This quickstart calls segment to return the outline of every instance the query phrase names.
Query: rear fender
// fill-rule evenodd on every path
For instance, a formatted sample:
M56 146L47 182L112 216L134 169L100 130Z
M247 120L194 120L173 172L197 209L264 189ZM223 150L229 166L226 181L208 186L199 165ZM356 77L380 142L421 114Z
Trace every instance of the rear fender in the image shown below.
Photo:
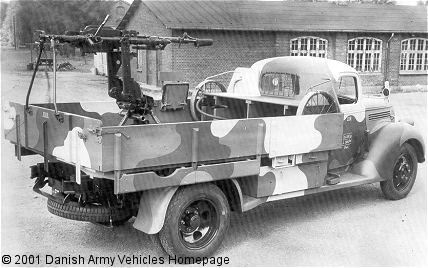
M144 191L142 195L140 200L140 204L138 214L134 223L133 227L145 233L150 234L155 234L159 232L162 228L164 223L166 212L169 204L174 194L178 188L178 185L173 187L168 187Z
M167 187L144 191L140 200L139 210L135 221L133 227L147 234L156 234L162 229L169 204L173 196L179 187L175 186L173 187ZM243 212L243 197L241 189L236 179L228 179L214 182L214 184L218 186L226 196L233 211Z
M352 170L353 173L367 177L382 180L386 180L392 178L393 165L399 149L404 143L408 143L413 146L417 154L418 162L421 163L425 161L425 151L424 142L421 134L410 124L402 122L398 122L396 123L391 123L373 129L369 136L369 151L365 158L358 159Z

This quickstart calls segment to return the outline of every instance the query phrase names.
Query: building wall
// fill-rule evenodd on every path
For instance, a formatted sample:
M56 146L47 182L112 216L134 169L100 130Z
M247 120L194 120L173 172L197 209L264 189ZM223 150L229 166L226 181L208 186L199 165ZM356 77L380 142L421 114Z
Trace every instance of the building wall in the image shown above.
M109 13L110 16L104 27L110 27L115 28L119 24L123 17L125 13L129 8L130 4L122 0L119 0L111 6ZM97 70L99 75L107 75L107 58L106 53L96 53L98 54L94 54L94 66Z
M328 47L327 58L336 60L347 63L348 45L348 40L354 38L361 37L376 38L382 40L381 68L379 72L361 72L360 75L364 89L370 92L380 91L384 85L386 80L389 81L391 89L396 90L402 86L427 85L428 83L426 74L418 74L406 75L400 74L400 63L401 41L410 36L406 35L395 34L391 39L391 33L331 33L309 32L302 33L294 32L248 32L196 31L194 36L205 38L214 38L214 46L200 49L207 53L195 53L187 49L173 51L173 64L174 68L183 70L186 74L189 81L193 84L202 81L202 79L213 74L235 69L237 67L249 67L258 60L265 58L279 56L286 56L290 55L290 40L294 38L306 36L311 36L323 38L328 41Z
M160 82L157 76L158 71L173 71L183 73L186 81L190 83L190 89L194 87L205 78L212 75L233 70L237 67L249 67L256 61L270 57L290 55L290 40L297 37L312 36L323 38L328 41L327 58L347 62L348 39L359 37L372 37L382 40L382 49L381 68L380 72L366 73L360 74L364 87L372 92L382 88L385 80L389 80L391 89L418 84L427 85L427 74L407 75L399 74L401 42L404 38L408 38L408 35L395 34L392 39L390 33L380 33L308 32L238 31L206 30L187 30L188 35L200 38L210 38L214 40L214 44L209 47L202 47L196 50L191 44L183 45L171 44L163 51L148 51L139 53L139 59L132 60L133 70L133 75L138 81L159 86ZM139 7L126 28L136 30L142 34L161 36L181 36L185 30L168 30L143 3ZM388 65L385 61L387 57L387 45L390 37ZM223 82L227 87L228 76L224 76Z
M407 34L398 35L398 36L394 43L396 45L393 47L395 50L393 58L394 58L394 64L390 64L396 68L395 70L397 78L396 87L402 87L418 85L428 85L428 75L420 74L399 74L400 66L401 41L408 38L427 38L427 35Z
M169 44L164 51L139 51L138 56L133 58L131 61L132 76L138 81L154 85L159 85L158 76L158 71L168 71L172 70L172 62L171 53L172 49ZM160 36L167 37L172 35L172 31L166 28L154 15L143 2L142 2L126 26L126 30L136 30L141 35Z
M273 49L275 41L273 33L261 32L225 31L188 31L188 35L200 38L210 38L214 40L214 45L197 49L190 45L182 45L179 49L177 45L173 45L172 55L173 63L172 67L173 71L183 72L187 81L190 83L190 88L193 88L206 77L228 71L232 71L239 67L249 67L255 62L259 60L275 56ZM182 31L174 31L173 35L181 35ZM223 83L226 87L226 78Z

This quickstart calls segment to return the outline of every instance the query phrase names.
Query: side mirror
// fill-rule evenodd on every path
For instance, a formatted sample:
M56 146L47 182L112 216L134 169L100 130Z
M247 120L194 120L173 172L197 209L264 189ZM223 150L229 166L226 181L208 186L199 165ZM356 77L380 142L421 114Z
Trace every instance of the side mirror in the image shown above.
M390 94L390 90L387 88L383 88L382 92L383 96L388 97Z
M382 90L382 93L384 97L388 97L390 93L389 87L390 89L389 82L390 81L385 81L384 84L384 86Z

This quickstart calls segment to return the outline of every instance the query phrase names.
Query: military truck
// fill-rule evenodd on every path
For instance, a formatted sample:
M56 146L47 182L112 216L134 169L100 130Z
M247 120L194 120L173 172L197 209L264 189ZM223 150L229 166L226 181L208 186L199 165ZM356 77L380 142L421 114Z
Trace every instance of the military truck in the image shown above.
M90 27L81 32L69 32L64 35L48 35L42 32L38 33L39 43L51 41L54 48L56 43L73 43L86 52L106 52L108 60L108 93L116 102L62 103L29 103L30 87L25 104L10 102L6 104L5 138L14 144L18 159L25 155L38 154L44 156L44 161L31 166L31 178L35 179L34 191L47 197L47 208L52 214L72 220L87 221L106 226L119 226L135 216L133 226L142 232L153 235L169 255L192 257L211 256L221 244L229 225L231 212L244 212L268 202L377 182L387 199L398 200L408 195L416 179L418 163L425 161L424 141L410 119L396 120L393 107L388 102L388 88L375 96L364 96L361 81L356 70L345 64L334 60L310 57L279 57L260 60L248 68L240 67L234 70L209 77L200 83L189 97L189 84L175 81L165 82L162 88L162 98L158 99L143 93L130 74L131 49L162 49L170 43L192 43L198 46L211 45L213 40L201 40L184 35L179 38L140 36L137 32ZM116 75L121 68L122 78Z

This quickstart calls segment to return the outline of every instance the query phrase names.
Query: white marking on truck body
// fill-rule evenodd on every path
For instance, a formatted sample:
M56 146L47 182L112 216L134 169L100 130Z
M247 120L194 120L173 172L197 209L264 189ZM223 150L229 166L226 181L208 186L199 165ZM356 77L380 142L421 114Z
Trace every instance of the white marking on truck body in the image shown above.
M80 139L73 139L79 132L83 132L82 128L76 127L69 131L63 145L64 146L55 147L53 150L52 155L70 163L76 163L78 158L76 153L79 153L80 165L91 168L91 163L89 153L87 149L83 140L79 138ZM76 149L78 145L78 152Z

